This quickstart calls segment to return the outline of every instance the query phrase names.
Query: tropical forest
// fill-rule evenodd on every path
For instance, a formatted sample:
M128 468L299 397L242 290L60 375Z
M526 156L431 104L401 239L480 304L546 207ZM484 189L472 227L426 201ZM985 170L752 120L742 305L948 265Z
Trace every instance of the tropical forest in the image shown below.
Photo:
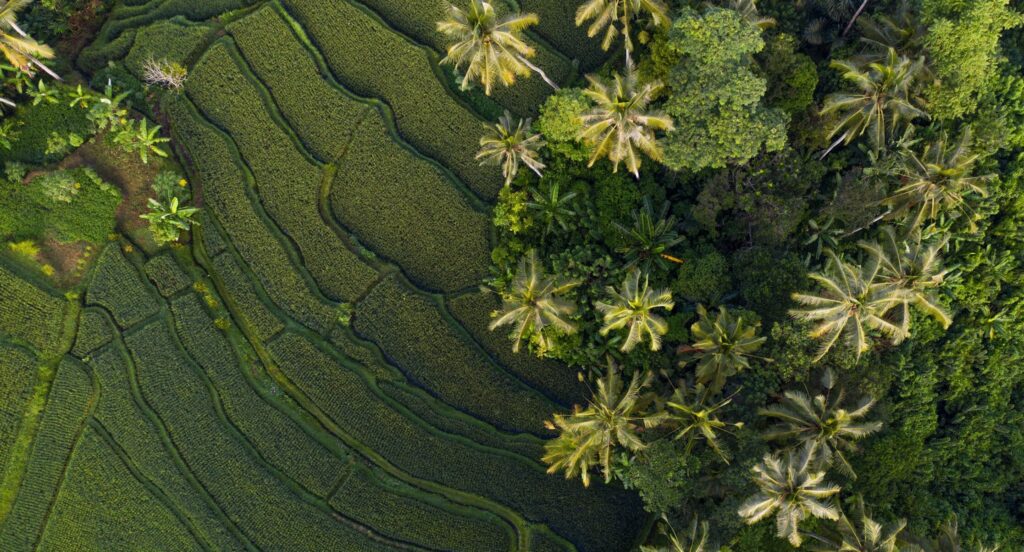
M1024 0L0 0L0 552L1024 552Z

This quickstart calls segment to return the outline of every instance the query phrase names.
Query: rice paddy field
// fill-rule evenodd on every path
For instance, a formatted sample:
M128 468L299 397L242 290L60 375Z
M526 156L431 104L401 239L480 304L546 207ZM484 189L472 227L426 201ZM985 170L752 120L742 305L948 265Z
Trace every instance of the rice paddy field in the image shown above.
M620 551L632 548L650 521L633 493L547 475L540 459L549 415L584 400L586 389L566 366L510 353L511 343L486 329L493 296L480 293L493 241L490 212L502 181L496 167L481 167L473 158L481 125L506 109L529 116L549 92L538 78L489 98L456 92L453 76L438 66L441 44L433 25L447 5L439 0L122 0L75 63L88 76L117 61L136 74L155 51L187 66L190 78L181 93L164 95L158 110L204 212L190 242L170 248L145 247L126 234L111 235L84 280L69 292L7 264L0 264L0 466L0 551L42 550L489 551ZM530 35L553 79L569 84L602 55L565 16L551 16ZM524 9L563 15L566 0L528 0Z

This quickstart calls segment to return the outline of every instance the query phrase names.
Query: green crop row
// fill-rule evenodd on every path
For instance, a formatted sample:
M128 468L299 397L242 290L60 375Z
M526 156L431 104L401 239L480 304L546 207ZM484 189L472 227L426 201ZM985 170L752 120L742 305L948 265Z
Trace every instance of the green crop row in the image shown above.
M500 308L500 301L496 295L486 292L474 292L447 298L447 305L450 312L488 352L496 357L509 371L528 384L564 406L581 403L586 399L586 387L577 379L575 371L564 365L553 361L542 360L531 354L517 354L512 352L512 345L503 329L491 332L487 327L491 320L490 313Z
M133 388L128 354L120 343L116 343L94 354L88 363L98 378L102 395L92 415L121 446L143 474L157 486L179 510L186 512L202 541L211 543L211 548L218 550L235 550L240 548L238 540L231 534L230 525L211 498L198 483L169 441L159 420Z
M308 284L295 269L284 246L274 236L264 220L255 210L255 203L246 191L246 175L238 164L237 152L229 141L213 127L204 123L188 101L179 96L165 103L165 107L172 120L175 137L189 151L192 168L197 181L203 185L206 208L212 212L229 238L273 301L296 320L325 334L335 322L335 314L332 308L312 295Z
M377 344L387 356L403 369L414 382L452 406L488 422L503 430L544 435L543 422L556 407L542 396L506 373L450 326L436 305L403 285L393 276L381 281L357 306L354 321L354 330Z
M448 0L407 0L400 2L388 0L356 0L361 4L370 7L397 30L441 53L445 52L449 41L436 28L437 22L446 18L451 4ZM494 100L508 109L521 115L534 114L552 90L538 75L534 74L527 78L521 78L510 88L499 86L492 91ZM570 60L543 44L528 40L536 51L535 64L544 69L548 76L557 82L564 83L574 78L574 69ZM497 10L506 12L504 3L499 0L494 3Z
M329 85L304 46L293 34L292 29L272 6L268 5L227 27L247 63L270 92L283 116L311 151L324 163L333 162L342 154L353 132L373 108L367 103L360 101ZM271 42L274 48L266 47Z
M63 318L67 305L66 301L45 291L23 279L3 265L0 265L0 295L3 299L0 303L0 332L27 343L41 352L52 352L59 343Z
M215 272L223 281L232 298L246 321L255 332L257 337L262 340L267 339L281 330L285 326L261 301L251 282L246 277L238 263L228 252L215 257L212 261Z
M330 505L343 514L387 534L391 537L436 549L471 552L509 550L515 538L511 528L495 516L453 504L436 495L429 495L392 479L380 476L364 466L357 464L344 484L330 500ZM427 502L427 498L445 505L445 510Z
M221 41L210 48L194 68L186 89L198 108L232 137L255 179L257 191L268 213L297 246L302 255L303 262L325 290L337 300L350 300L361 295L376 278L376 272L346 247L321 218L318 209L319 190L323 177L322 171L298 150L288 134L278 125L268 112L259 91L245 74L232 54L229 41Z
M154 550L199 551L203 548L182 521L141 482L137 479L122 460L95 429L87 428L68 466L68 475L62 484L48 524L38 547L37 551L102 550Z
M540 21L535 31L566 56L579 61L580 71L595 71L609 58L609 54L600 48L603 33L591 38L587 37L588 22L578 28L575 24L575 14L578 8L586 0L516 0L523 11L535 13L539 16Z
M192 278L183 271L171 254L167 253L152 258L145 263L144 271L150 280L155 285L162 296L169 297L187 288L192 285Z
M220 333L204 310L198 296L189 294L172 302L172 311L177 332L186 349L206 371L220 395L226 414L231 421L246 437L263 458L316 495L326 498L345 464L307 434L283 413L262 400L248 383L240 370L250 368L240 364L225 337Z
M228 248L220 231L216 229L214 220L210 213L206 210L201 210L198 215L199 224L199 232L193 232L201 234L202 244L207 255L212 258L223 252Z
M384 401L354 372L342 366L301 336L286 332L271 342L270 348L282 371L332 419L355 439L410 475L492 500L521 513L528 519L548 525L554 531L577 544L581 550L627 550L643 522L638 498L634 494L598 485L585 490L579 482L545 474L542 467L509 453L481 447L464 438L443 434L401 414Z
M118 38L123 32L143 27L160 20L170 19L176 16L183 16L192 21L202 21L232 10L238 9L252 4L257 0L165 0L161 2L151 2L143 5L121 6L113 12L98 34L94 44L103 45Z
M71 357L66 357L59 366L49 394L45 411L39 424L27 465L13 505L0 530L0 550L11 551L32 550L46 523L52 502L64 474L66 464L79 437L88 416L94 391L93 382Z
M379 388L387 395L407 408L422 420L444 432L465 437L487 447L508 450L532 461L539 461L543 453L543 443L538 439L522 434L514 436L500 433L476 420L471 421L459 419L466 414L459 412L452 414L441 411L432 396L428 398L413 392L407 385L386 381L382 382L378 381Z
M74 344L71 351L75 356L82 358L110 342L116 330L103 311L92 307L87 307L80 312L78 326Z
M554 539L551 535L544 531L533 529L530 534L529 550L532 552L565 552L567 547Z
M148 283L144 282L134 267L125 257L116 242L107 246L101 254L86 295L86 303L94 305L99 305L107 309L121 328L129 328L158 312L160 305Z
M490 221L484 214L477 212L437 169L394 143L382 124L377 119L368 119L359 129L349 146L347 153L338 163L330 196L331 209L344 225L376 252L395 261L418 283L428 288L447 292L476 285L487 275Z
M16 346L0 343L0 473L4 472L12 446L18 434L28 401L31 397L37 373L37 359L29 350Z
M482 197L495 198L501 185L501 179L496 167L481 167L473 157L478 149L478 140L481 133L481 121L450 95L438 79L435 56L390 31L367 13L343 0L284 0L288 10L305 28L337 79L356 94L380 99L394 111L394 121L400 134L421 152L436 159L451 169Z
M258 548L274 550L384 550L388 549L355 528L338 522L325 510L309 502L299 489L284 482L247 446L243 437L218 415L206 381L182 359L164 322L158 321L129 336L126 340L134 358L142 393L159 417L164 421L173 442L192 471L226 513Z
M134 43L136 29L128 29L115 39L108 42L98 41L91 44L82 50L76 60L76 66L89 73L94 73L107 66L108 62L122 59L128 55Z

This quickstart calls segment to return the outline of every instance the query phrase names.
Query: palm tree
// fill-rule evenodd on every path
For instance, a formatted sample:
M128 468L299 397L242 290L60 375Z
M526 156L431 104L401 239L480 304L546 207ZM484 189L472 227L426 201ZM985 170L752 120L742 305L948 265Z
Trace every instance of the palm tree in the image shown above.
M539 19L536 14L528 13L499 18L491 4L483 0L471 0L467 11L453 5L449 6L449 18L437 23L437 29L453 41L441 63L454 65L458 71L463 65L467 66L461 84L463 90L468 89L471 81L478 79L483 84L486 95L490 95L494 82L499 79L506 87L513 85L517 76L529 76L531 70L538 73L554 90L559 88L541 69L528 60L535 55L535 50L522 39L521 34L527 28L538 23Z
M61 80L59 76L39 60L41 59L52 59L55 55L51 48L32 39L17 23L17 12L31 4L33 0L0 0L0 50L10 63L22 71L31 73L33 66L42 70L57 80Z
M809 548L814 552L899 552L897 545L897 538L906 526L906 520L900 520L895 524L887 528L869 517L866 511L862 497L858 496L855 500L854 518L851 520L842 510L836 524L836 528L827 535L812 534L808 535L817 541Z
M632 21L645 13L649 16L651 27L665 27L669 25L668 6L661 0L590 0L578 8L575 17L575 24L580 27L584 22L593 19L587 31L588 37L595 37L603 28L605 32L602 42L602 49L607 51L617 36L622 33L628 63L633 47L630 28ZM621 30L616 24L620 24Z
M832 148L841 143L847 144L867 132L876 151L887 146L889 136L895 135L900 127L918 117L927 117L927 113L913 104L917 101L910 90L923 65L923 58L916 61L897 56L896 50L890 49L885 62L873 62L864 67L849 61L832 61L831 66L841 71L843 79L853 83L860 91L834 93L828 96L821 111L822 115L838 113L839 121L828 135L829 139L839 135Z
M668 215L670 202L664 202L658 214L654 213L649 197L644 196L641 208L633 213L634 225L629 229L616 221L614 224L624 242L618 251L625 254L627 261L626 267L640 266L643 270L650 270L652 262L663 268L667 268L667 261L679 264L681 260L669 254L667 251L685 239L677 233L675 216Z
M974 176L973 172L979 155L971 152L972 133L968 127L956 143L948 144L946 135L942 135L936 142L925 145L920 154L908 148L903 151L890 175L899 179L900 187L884 200L894 211L907 217L911 226L920 226L923 222L938 219L945 211L966 215L973 230L976 216L965 199L970 195L988 196L985 184L995 178L994 174Z
M862 266L856 266L839 259L833 251L827 251L829 259L825 272L809 274L810 278L818 282L823 289L818 295L794 293L792 299L810 308L789 310L793 317L818 323L810 332L812 338L826 338L814 360L818 361L832 348L841 336L845 335L847 343L854 349L858 358L864 352L870 349L871 340L866 331L876 330L898 342L902 341L906 336L903 328L884 318L888 312L902 302L902 294L879 278L879 263L873 260Z
M576 305L559 297L577 285L576 281L563 281L553 276L546 275L535 250L531 250L519 262L516 274L507 292L503 293L503 308L488 327L492 331L501 326L514 325L514 340L513 351L518 352L522 340L529 335L535 336L542 350L547 348L549 342L543 332L544 328L552 326L565 333L572 333L577 329L568 319L576 310Z
M668 323L661 317L652 313L656 309L671 310L674 306L671 290L652 290L649 285L649 278L636 267L627 274L620 291L608 286L607 291L611 298L611 302L598 302L595 306L603 315L604 324L600 330L600 335L606 335L611 331L628 327L628 335L620 350L628 352L641 342L649 338L651 351L660 350L661 336L668 332ZM643 275L643 284L639 283Z
M552 422L545 423L549 429L560 431L560 436L546 444L543 461L549 465L548 474L564 470L567 478L581 476L584 486L590 486L589 468L599 463L607 483L611 480L611 467L612 455L616 447L620 446L634 452L645 447L637 433L647 417L642 414L641 392L651 381L650 375L643 377L639 372L635 372L628 387L623 390L623 382L615 365L610 359L606 376L597 380L597 392L590 401L586 409L577 409L568 416L555 414Z
M662 87L660 82L649 83L637 90L637 72L628 64L625 77L615 72L612 82L606 82L592 75L586 76L591 85L584 92L596 105L588 112L581 116L582 127L579 138L594 149L588 166L592 166L600 157L607 157L613 162L613 171L617 171L619 163L625 162L628 170L638 179L641 160L637 149L657 161L662 159L663 152L655 137L655 130L669 131L674 128L671 118L661 113L648 112L647 108Z
M775 27L776 23L776 19L769 17L761 16L756 5L756 0L729 0L725 5L730 9L739 13L742 18L747 22L754 25L760 29L764 30Z
M929 539L907 536L901 538L901 550L908 552L965 552L969 549L961 543L958 533L958 520L955 515L941 527L939 536L934 539ZM989 546L980 545L972 550L979 552L998 552L1000 545Z
M492 125L488 124L484 125L486 132L480 139L481 150L474 157L483 164L501 165L506 187L510 184L517 174L521 163L541 177L545 165L539 158L539 151L545 144L539 134L530 132L532 119L520 120L514 127L510 113L506 110L497 124Z
M776 454L766 454L760 464L753 467L753 481L761 491L749 499L737 511L747 524L755 524L775 513L778 537L787 539L796 548L804 541L799 531L799 524L809 516L834 520L839 518L838 508L824 501L840 492L840 486L825 483L825 472L813 470L814 447L810 444L797 451L790 451L783 456Z
M578 194L574 191L564 194L560 194L560 184L556 181L552 181L544 191L537 188L531 188L530 193L532 200L526 202L527 209L536 212L544 225L543 237L547 236L556 223L563 230L568 232L570 219L576 215L576 210L572 207L572 202Z
M732 423L720 420L716 413L731 403L731 397L710 405L705 404L708 394L699 383L692 391L682 388L676 389L671 397L665 404L665 409L647 419L648 427L667 426L673 428L675 439L687 438L685 453L689 455L697 439L702 439L724 462L729 463L729 454L719 443L719 432L728 432L729 428L743 428L743 422Z
M821 382L825 392L812 398L800 391L786 391L780 403L758 411L762 415L780 422L763 435L766 440L794 442L799 445L813 445L819 453L817 457L823 470L836 463L843 473L855 479L855 474L843 452L857 451L855 441L880 430L882 422L867 422L863 421L876 402L869 398L862 400L854 410L849 411L842 407L845 396L844 390L840 389L833 395L835 380L830 369L826 370Z
M666 516L662 514L662 521L659 525L659 533L667 540L667 544L658 546L648 545L640 545L640 552L711 552L718 549L709 543L709 524L706 520L702 522L695 516L692 521L688 532L680 536L668 521Z
M708 394L713 395L721 391L727 378L750 366L747 358L751 356L766 342L766 337L756 335L761 323L745 325L743 318L731 315L724 306L720 306L717 316L712 319L703 305L698 303L696 310L699 318L691 327L691 335L697 340L691 345L679 348L691 358L697 361L696 374L697 381L708 386Z
M941 286L948 271L943 269L940 253L947 240L942 238L928 245L924 245L920 232L915 230L905 239L898 238L893 227L885 226L880 231L881 242L868 243L862 241L859 245L877 260L880 267L880 281L890 286L895 292L903 295L898 314L898 323L905 332L909 332L911 320L909 309L914 306L922 310L942 325L944 329L949 327L952 322L951 314L939 303L935 291Z

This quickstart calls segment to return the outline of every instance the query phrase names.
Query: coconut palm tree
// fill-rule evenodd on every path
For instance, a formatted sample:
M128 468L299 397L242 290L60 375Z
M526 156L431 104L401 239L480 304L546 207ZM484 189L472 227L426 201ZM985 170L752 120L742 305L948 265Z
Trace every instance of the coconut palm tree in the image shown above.
M901 327L885 318L888 312L902 302L903 294L879 278L880 264L874 259L862 266L856 266L840 259L831 251L827 251L829 261L824 272L809 274L810 278L819 283L822 289L819 294L793 293L792 299L810 308L789 310L792 317L816 323L809 334L814 338L824 338L824 342L814 360L819 361L844 334L848 344L854 349L858 357L871 348L871 339L867 332L874 329L900 343L907 335Z
M915 306L930 316L945 328L949 327L952 322L951 314L939 302L935 292L941 286L948 271L943 269L940 253L948 240L944 238L926 245L923 241L920 232L915 230L905 239L897 236L896 230L888 225L880 229L880 242L862 242L858 244L879 263L880 269L879 279L903 296L900 305L896 310L898 323L905 333L909 332L911 322L910 307Z
M648 107L662 86L659 82L649 83L638 89L637 72L628 64L625 77L615 72L612 82L606 82L593 75L586 76L591 86L583 92L596 104L591 110L581 116L582 128L578 138L594 149L588 166L592 166L599 158L606 157L613 163L613 171L617 171L618 165L624 161L627 168L638 179L641 162L639 151L656 161L663 159L663 152L655 137L655 131L671 131L674 127L671 118L661 113L648 111Z
M856 496L853 519L847 516L845 512L840 511L840 516L833 531L823 535L813 533L808 535L814 540L809 549L815 552L898 552L897 539L906 526L906 520L901 520L887 528L869 517L866 511L862 496Z
M611 469L612 455L616 447L623 447L631 451L641 450L644 446L638 433L645 420L641 398L641 393L651 380L650 374L643 376L638 372L634 373L629 385L625 389L619 372L610 359L608 369L604 377L597 380L597 391L591 399L586 409L577 408L573 413L567 416L555 414L553 420L545 425L550 429L560 431L560 436L546 444L543 461L549 465L548 474L565 470L567 479L581 475L584 486L589 486L590 480L589 469L595 465L600 465L607 483L611 480Z
M756 0L730 0L724 4L728 8L739 13L745 21L756 26L762 30L764 30L775 27L776 21L774 18L761 16L756 5Z
M719 419L717 413L731 403L731 397L710 405L706 404L707 394L701 384L691 389L677 388L671 397L665 404L665 408L647 419L648 427L668 426L673 429L675 439L687 439L685 450L688 456L697 440L702 439L724 462L729 463L729 453L720 445L719 434L733 428L740 429L743 425L742 421L737 423L726 422Z
M737 317L730 314L724 306L720 306L717 316L712 320L703 304L698 304L696 310L699 318L691 327L691 335L697 340L688 346L681 347L680 351L686 354L689 359L697 360L696 377L698 382L706 385L710 395L718 394L724 386L727 378L750 366L748 358L761 347L766 340L765 336L757 337L760 322L752 325L745 324L742 316Z
M780 538L785 538L795 547L799 547L804 539L799 531L799 524L809 516L833 520L839 519L839 508L825 501L840 492L840 486L825 483L825 472L814 469L814 447L812 443L798 450L786 452L782 457L778 454L766 454L762 462L752 468L754 482L760 491L741 505L738 512L747 524L754 524L774 514L776 518L777 533Z
M678 534L668 521L666 516L662 514L662 521L659 525L658 530L667 543L662 545L640 545L640 552L709 552L718 551L717 547L709 543L709 524L706 520L702 522L695 516L690 524L689 531L682 535Z
M667 27L670 23L667 5L661 0L589 0L578 8L575 17L575 25L580 26L587 21L593 19L587 31L588 37L594 37L604 29L605 33L602 42L602 49L607 51L617 36L622 33L628 62L634 48L631 35L631 25L634 19L646 14L652 27Z
M628 228L618 222L614 223L624 243L617 250L625 255L628 267L638 266L649 271L653 262L662 268L668 268L668 262L679 264L681 260L669 254L668 250L685 240L676 230L676 218L668 214L670 203L666 200L657 215L654 211L649 198L645 196L642 201L642 207L633 213L634 222L632 227Z
M556 224L564 231L569 231L571 219L577 215L572 203L578 194L574 191L564 194L560 192L560 185L556 180L548 184L544 190L537 188L530 188L531 200L526 202L526 208L536 213L538 217L544 224L543 237L547 236Z
M972 133L968 127L955 143L948 143L945 133L936 142L925 145L920 153L906 147L888 173L900 181L900 186L884 200L897 215L903 215L911 226L918 226L927 221L935 220L945 213L966 216L973 231L976 216L966 200L969 195L987 196L986 184L995 178L994 174L974 175L975 164L980 155L971 152Z
M539 134L530 132L532 119L520 120L514 126L510 113L506 110L498 123L484 125L486 132L480 139L481 150L477 154L475 158L483 164L501 165L505 181L505 186L509 185L518 173L521 163L541 177L545 165L539 158L539 151L545 144Z
M851 411L842 407L846 395L842 388L833 394L835 379L831 370L827 368L821 381L824 392L811 398L801 391L786 391L779 403L760 410L760 414L780 422L763 434L766 440L787 441L799 445L813 445L819 453L815 456L824 470L835 464L842 472L851 477L856 476L844 453L857 451L856 441L880 430L883 423L863 421L875 404L873 399L867 398L859 402L858 406Z
M831 66L842 73L842 78L854 84L859 91L833 93L827 97L821 115L838 114L839 118L837 123L828 135L828 139L840 135L832 147L841 143L848 144L866 132L876 151L885 147L890 136L897 135L900 128L916 118L927 117L927 113L914 105L917 101L912 92L912 86L923 65L923 58L915 61L897 55L896 50L890 49L886 61L870 63L865 67L850 61L832 61Z
M559 88L541 69L528 60L535 55L535 50L520 37L523 31L540 21L536 14L528 13L499 18L492 5L485 0L470 0L470 5L465 11L454 5L449 6L449 18L437 23L437 29L452 41L441 63L453 65L458 70L466 66L461 85L463 90L468 89L471 81L480 80L486 95L490 95L494 84L498 80L507 87L513 85L517 76L528 77L532 69L555 90Z
M546 349L549 343L543 331L547 326L552 326L565 333L573 333L577 327L567 319L576 312L576 305L559 297L577 285L576 281L564 281L556 277L545 274L543 267L539 261L535 250L531 250L519 262L516 274L508 290L503 295L503 307L489 326L490 331L506 325L514 325L514 340L513 351L518 352L522 340L532 334L536 339L541 349Z
M41 59L51 59L55 56L52 48L31 38L17 23L17 12L31 4L33 0L0 0L0 51L12 65L24 72L32 72L34 67L42 70L57 80L61 80L59 76L39 60Z
M636 345L646 339L650 341L650 349L655 352L661 348L661 336L668 332L668 323L661 317L653 313L657 309L664 309L670 311L674 306L670 289L656 290L650 288L648 276L634 267L627 275L620 290L608 286L607 291L611 298L610 302L598 302L595 306L603 315L604 324L600 330L600 335L605 335L614 330L628 328L628 335L620 350L624 352L631 351Z
M958 520L955 515L941 527L939 536L933 539L921 538L908 535L901 536L901 551L908 552L996 552L1000 549L999 545L990 546L980 545L974 548L969 548L961 543L958 533Z

